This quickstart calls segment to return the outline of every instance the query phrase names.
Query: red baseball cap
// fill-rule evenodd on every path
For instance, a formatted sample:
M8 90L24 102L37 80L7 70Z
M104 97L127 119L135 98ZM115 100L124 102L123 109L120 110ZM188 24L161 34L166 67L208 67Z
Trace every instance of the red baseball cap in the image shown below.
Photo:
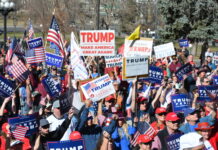
M8 113L7 109L4 109L3 113L5 114Z
M152 141L153 139L149 136L145 134L142 134L141 136L140 134L137 140L138 144L143 143L147 143Z
M162 107L160 107L155 110L155 114L166 113L166 108Z
M165 119L167 120L165 121L176 121L180 119L175 112L171 112L167 114Z
M111 95L107 97L106 96L105 101L115 100L115 97L112 95Z
M77 131L73 131L73 133L72 131L69 137L70 140L77 140L82 138L81 134L79 134L81 133Z
M199 122L197 128L194 129L198 131L199 130L210 130L214 128L210 126L208 122L201 122L200 124Z
M139 102L147 101L148 99L144 97L138 97L137 100Z

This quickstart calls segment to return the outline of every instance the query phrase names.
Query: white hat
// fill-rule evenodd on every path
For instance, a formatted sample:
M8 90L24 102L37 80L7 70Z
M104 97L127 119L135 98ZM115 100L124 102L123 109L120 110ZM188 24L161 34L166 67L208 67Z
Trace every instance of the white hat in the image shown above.
M203 142L203 137L199 134L196 132L193 132L185 134L180 137L180 150L182 150L186 148L191 148L205 144Z

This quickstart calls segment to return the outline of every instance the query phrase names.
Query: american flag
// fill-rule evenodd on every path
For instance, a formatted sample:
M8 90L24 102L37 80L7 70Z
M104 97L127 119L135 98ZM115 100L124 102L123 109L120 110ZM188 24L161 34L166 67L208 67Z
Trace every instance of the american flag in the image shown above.
M29 74L29 72L25 65L20 61L22 60L18 60L16 61L15 59L15 63L11 66L9 68L9 72L13 74L14 78L18 80L20 82L22 82L26 80Z
M29 22L28 33L28 37L29 39L33 39L34 37L34 31L33 26L30 20Z
M47 41L48 41L55 44L59 49L61 54L64 58L65 55L64 46L63 39L62 41L59 25L57 23L55 16L53 15L49 30L48 31Z
M22 140L25 136L27 131L28 131L29 128L28 127L20 126L13 126L15 127L11 127L10 129L13 137L18 140Z
M12 55L14 54L12 53L19 52L20 51L20 47L21 47L19 43L18 43L16 38L13 38L12 42L11 42L10 46L6 55L6 58L5 59L7 63L10 63Z
M145 122L140 122L138 125L138 129L134 135L132 140L130 141L133 146L135 147L137 144L137 140L139 135L144 134L145 134L151 137L155 137L154 136L156 133L155 129L152 127L151 127L149 123Z
M45 51L44 47L39 47L37 48L31 49L26 51L26 60L28 64L43 62L45 62Z
M94 83L87 83L84 87L84 88L89 96L90 92L91 94L91 89L96 87L96 84Z

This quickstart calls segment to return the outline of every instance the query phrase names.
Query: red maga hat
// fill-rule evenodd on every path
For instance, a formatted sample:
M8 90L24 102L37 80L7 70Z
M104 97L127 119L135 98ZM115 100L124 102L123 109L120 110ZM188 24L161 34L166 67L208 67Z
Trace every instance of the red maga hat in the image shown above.
M176 113L172 112L171 112L167 114L165 119L167 120L165 121L176 121L180 119L177 115Z
M143 143L148 143L152 141L153 139L149 136L145 134L142 134L141 136L140 134L137 140L138 144Z
M198 123L197 129L196 127L195 130L209 130L214 128L210 126L208 122L200 122L202 123Z
M69 137L70 140L75 140L83 138L82 137L80 133L81 132L75 131L71 132L71 133Z
M148 99L145 97L141 97L143 96L137 98L138 103L139 102L147 101Z
M155 114L166 113L166 108L162 107L160 107L155 110Z
M115 99L114 95L111 95L107 97L106 96L105 101L115 100Z

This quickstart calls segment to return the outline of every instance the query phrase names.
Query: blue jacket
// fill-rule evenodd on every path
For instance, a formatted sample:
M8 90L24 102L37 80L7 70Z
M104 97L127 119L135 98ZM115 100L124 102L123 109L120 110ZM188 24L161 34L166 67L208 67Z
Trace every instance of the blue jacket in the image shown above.
M200 118L199 122L208 122L211 126L214 125L215 121L214 117L213 119L211 115L210 115L202 118ZM183 125L178 129L185 134L191 132L192 132L190 128L189 123L187 123Z
M112 139L114 139L114 150L130 150L130 142L128 138L128 136L127 138L122 128L120 128L116 127L116 128L112 134ZM129 135L133 135L136 131L135 127L132 126L128 126L128 133ZM119 136L118 129L122 131L122 137Z

